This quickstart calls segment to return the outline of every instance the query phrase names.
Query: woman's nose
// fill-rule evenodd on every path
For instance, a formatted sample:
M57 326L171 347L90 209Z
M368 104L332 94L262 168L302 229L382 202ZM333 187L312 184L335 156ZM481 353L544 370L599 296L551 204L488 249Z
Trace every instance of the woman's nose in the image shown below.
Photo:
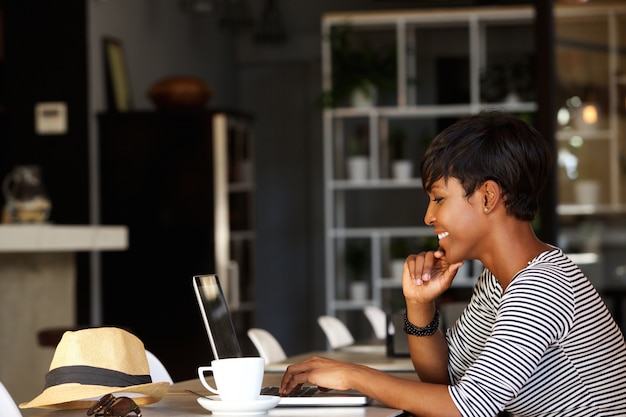
M431 204L429 204L427 208L426 212L424 216L424 223L428 226L432 226L434 221L434 216L433 211L431 208Z

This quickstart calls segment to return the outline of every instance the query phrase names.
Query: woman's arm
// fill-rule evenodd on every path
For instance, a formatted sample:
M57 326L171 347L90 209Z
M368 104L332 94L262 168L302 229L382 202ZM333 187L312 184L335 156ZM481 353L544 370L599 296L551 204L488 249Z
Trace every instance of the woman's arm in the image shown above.
M456 273L462 263L449 264L445 258L445 252L438 250L409 256L406 260L403 275L403 288L407 309L407 319L415 327L425 327L433 321L436 312L434 300L449 288ZM445 337L439 330L430 336L421 336L407 335L411 357L416 371L422 381L448 385L449 381L448 366L448 349Z
M420 416L456 417L460 414L450 396L446 385L426 383L406 380L366 366L317 357L313 357L308 360L289 366L284 374L281 386L281 393L287 393L303 383L309 383L321 387L340 390L355 389L373 399L383 403L389 407L401 409Z
M407 334L409 349L414 368L419 376L421 381L426 382L449 385L450 383L448 369L448 348L446 338L439 329L433 335L427 336L416 336ZM430 305L420 305L414 306L407 304L407 318L409 322L418 327L425 327L431 322L435 315L435 308L432 302ZM403 331L400 328L395 331Z

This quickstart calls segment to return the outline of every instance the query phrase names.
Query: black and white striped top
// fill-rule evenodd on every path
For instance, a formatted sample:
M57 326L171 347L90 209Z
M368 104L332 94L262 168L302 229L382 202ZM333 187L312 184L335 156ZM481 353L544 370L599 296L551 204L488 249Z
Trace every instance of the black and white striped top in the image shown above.
M447 331L449 350L449 371L452 383L449 390L453 400L463 416L495 416L499 411L506 410L513 415L526 416L626 416L626 348L622 334L596 290L576 265L559 249L540 254L515 276L503 294L501 285L488 270L483 271L475 287L471 301L456 324Z

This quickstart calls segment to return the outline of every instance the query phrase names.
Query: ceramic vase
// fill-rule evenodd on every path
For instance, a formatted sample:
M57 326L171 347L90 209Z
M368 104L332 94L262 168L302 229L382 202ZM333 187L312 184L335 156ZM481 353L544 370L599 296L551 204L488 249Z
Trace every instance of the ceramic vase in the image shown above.
M365 281L353 281L350 285L350 296L351 300L360 301L366 300L368 296L368 283Z
M575 193L576 201L579 204L595 205L599 203L600 189L600 183L595 180L577 180L574 184L574 189Z
M368 179L369 175L369 162L367 156L352 156L348 158L347 163L348 179L352 181L364 181Z
M395 180L404 181L410 180L412 177L413 165L412 161L408 160L393 160L392 167L393 177Z

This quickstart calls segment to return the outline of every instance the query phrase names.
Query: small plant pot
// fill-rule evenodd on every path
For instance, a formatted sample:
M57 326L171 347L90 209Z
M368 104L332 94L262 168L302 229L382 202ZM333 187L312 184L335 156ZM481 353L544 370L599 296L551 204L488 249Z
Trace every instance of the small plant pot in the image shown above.
M367 300L368 296L368 283L365 281L353 281L350 285L350 296L351 300L360 301Z
M405 259L401 259L397 258L399 259L391 259L390 262L390 277L392 280L401 282L404 266Z
M411 179L413 174L413 165L412 161L408 160L394 160L392 164L392 168L393 178L400 181L406 181Z
M369 176L369 162L367 156L353 156L348 158L347 163L348 179L352 181L366 181Z
M363 88L357 88L352 91L350 98L350 102L352 107L357 108L370 108L375 107L377 103L378 93L376 86L370 83L369 83Z
M575 196L577 204L588 204L595 205L599 203L600 191L600 183L595 180L577 180L574 185Z

